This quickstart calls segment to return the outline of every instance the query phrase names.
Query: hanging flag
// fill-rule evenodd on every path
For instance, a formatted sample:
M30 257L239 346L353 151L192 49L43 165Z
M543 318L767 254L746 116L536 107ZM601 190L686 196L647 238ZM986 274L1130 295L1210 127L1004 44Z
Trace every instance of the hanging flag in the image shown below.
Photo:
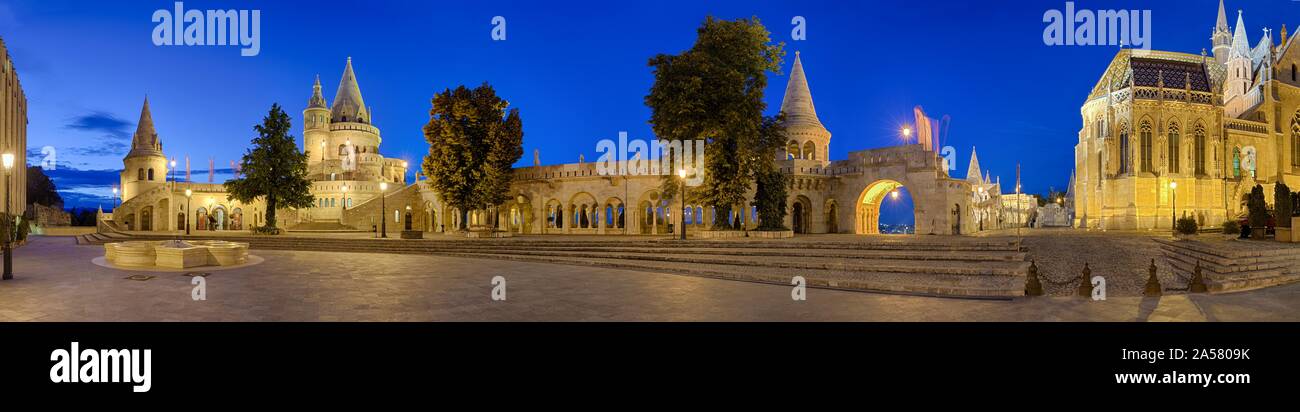
M186 154L185 161L185 178L186 182L192 182L191 175L190 157Z
M214 183L214 158L210 157L209 160L208 183Z

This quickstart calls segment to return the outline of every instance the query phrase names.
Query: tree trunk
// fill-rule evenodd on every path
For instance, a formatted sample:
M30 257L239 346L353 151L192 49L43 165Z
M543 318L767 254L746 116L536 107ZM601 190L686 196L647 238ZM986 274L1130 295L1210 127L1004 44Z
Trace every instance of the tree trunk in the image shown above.
M276 199L273 197L268 197L267 200L266 223L265 226L273 228L276 227Z

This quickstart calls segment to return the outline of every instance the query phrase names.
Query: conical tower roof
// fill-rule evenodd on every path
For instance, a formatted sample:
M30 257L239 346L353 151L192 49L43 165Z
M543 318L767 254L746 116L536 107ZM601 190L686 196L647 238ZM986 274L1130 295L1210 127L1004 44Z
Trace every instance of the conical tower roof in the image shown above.
M973 146L971 158L966 176L967 182L980 183L981 181L981 175L982 175L976 153L975 149Z
M350 56L349 57L331 109L332 122L352 122L369 123L369 118L353 69Z
M131 150L126 157L147 156L162 156L161 149L161 142L157 135L151 113L149 102L146 95L142 108L139 120L137 124L137 129L133 135Z
M309 101L308 108L328 108L327 101L323 98L321 85L319 76L317 74L313 88L313 93Z
M1231 47L1234 56L1249 57L1250 53L1250 47L1242 13L1239 9L1239 11Z
M1220 0L1219 5L1217 18L1216 25L1216 31L1229 31L1228 23L1227 19L1223 0Z
M786 126L809 125L824 128L817 116L806 77L801 62L799 52L796 51L796 56L780 110L786 114L785 122Z

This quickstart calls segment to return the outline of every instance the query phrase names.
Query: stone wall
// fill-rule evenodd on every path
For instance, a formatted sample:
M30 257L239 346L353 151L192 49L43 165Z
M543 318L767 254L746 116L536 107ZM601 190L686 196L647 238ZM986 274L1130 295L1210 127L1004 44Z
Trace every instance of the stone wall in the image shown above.
M29 205L28 212L32 215L31 220L37 225L41 227L62 226L71 226L72 215L60 208L36 204Z
M424 203L421 197L418 185L413 184L397 189L390 189L382 200L378 197L359 204L344 211L339 223L361 230L369 231L373 227L380 226L380 216L386 219L388 236L394 236L404 229L407 217L408 207L413 230L422 230L425 226L425 215Z

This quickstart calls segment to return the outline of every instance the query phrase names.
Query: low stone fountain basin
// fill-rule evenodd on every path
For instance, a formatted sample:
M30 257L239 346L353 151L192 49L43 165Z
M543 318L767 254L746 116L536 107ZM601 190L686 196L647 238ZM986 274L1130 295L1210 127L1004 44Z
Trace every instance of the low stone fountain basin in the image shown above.
M106 261L111 264L132 267L157 267L181 269L204 266L229 266L241 264L247 261L249 244L224 241L188 241L168 240L166 241L129 241L104 244Z

